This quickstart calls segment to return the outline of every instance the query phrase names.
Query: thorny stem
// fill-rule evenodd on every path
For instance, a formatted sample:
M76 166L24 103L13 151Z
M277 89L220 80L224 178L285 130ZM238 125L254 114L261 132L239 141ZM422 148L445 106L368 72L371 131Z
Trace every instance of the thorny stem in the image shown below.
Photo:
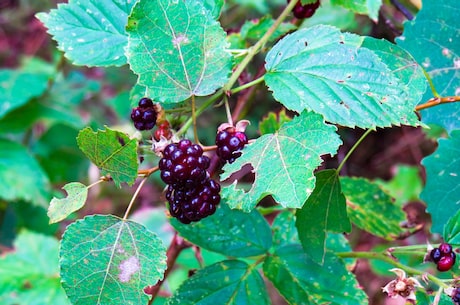
M442 104L444 104L458 102L460 101L460 96L450 96L446 97L436 97L432 98L425 103L419 105L415 107L416 111L418 111L432 107Z
M337 169L337 173L341 173L340 172L345 163L354 151L367 136L369 134L373 131L372 129L368 129L353 146L347 153L346 155L340 164Z
M143 186L147 180L147 178L144 178L140 183L132 197L130 202L127 208L123 217L123 221L126 221L130 211L134 203L134 202Z
M411 274L416 275L423 276L427 278L434 283L440 287L446 288L449 286L437 277L423 271L405 265L401 263L387 255L383 253L369 252L340 252L335 254L341 258L374 259L383 261L395 267L403 270Z
M291 1L289 3L278 17L274 23L256 44L250 48L248 53L237 68L223 89L226 92L230 91L232 87L246 67L254 57L267 42L271 36L288 15L294 7L298 1Z

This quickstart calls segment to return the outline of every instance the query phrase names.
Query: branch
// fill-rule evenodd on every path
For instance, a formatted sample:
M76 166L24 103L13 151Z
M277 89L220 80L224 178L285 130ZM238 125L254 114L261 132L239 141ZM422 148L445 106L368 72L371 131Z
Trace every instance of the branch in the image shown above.
M416 106L415 110L418 111L432 107L442 104L444 104L458 102L460 101L460 96L450 96L446 97L436 97L432 98L425 103L420 105Z

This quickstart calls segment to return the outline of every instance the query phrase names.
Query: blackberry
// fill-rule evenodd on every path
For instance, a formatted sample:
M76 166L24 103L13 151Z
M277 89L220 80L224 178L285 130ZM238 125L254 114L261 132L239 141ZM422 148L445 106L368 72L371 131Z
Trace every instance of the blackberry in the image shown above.
M210 161L208 157L203 155L203 150L199 145L193 144L190 140L184 139L176 143L170 144L166 146L163 152L163 157L158 164L161 171L161 178L166 184L170 185L176 189L181 190L199 185L203 181L206 179L207 175L206 169L210 166Z
M156 141L160 141L162 136L168 140L171 139L172 135L170 128L170 125L168 121L165 121L161 123L155 131L153 137Z
M440 252L444 255L450 254L452 251L452 246L450 244L446 243L441 243L439 246L439 248Z
M132 109L130 117L134 124L134 127L139 130L150 130L155 126L157 118L157 113L155 109L154 110L154 105L151 99L144 97L138 103L138 107Z
M460 305L460 287L456 287L452 294L452 301L453 301L455 305Z
M219 131L216 136L217 154L223 161L227 161L232 164L242 153L240 152L248 142L247 136L244 132L236 131L231 131L225 130L223 131Z
M430 255L431 259L436 263L438 263L442 255L442 254L439 248L435 248L431 250Z
M443 256L440 259L437 263L437 269L442 272L444 272L450 270L455 263L456 257L455 253L451 252L450 254Z
M302 5L300 0L296 3L296 4L293 10L293 13L296 18L301 19L305 19L310 17L313 16L317 9L319 8L320 4L320 0L317 0L316 2L304 5ZM289 4L290 0L288 0Z

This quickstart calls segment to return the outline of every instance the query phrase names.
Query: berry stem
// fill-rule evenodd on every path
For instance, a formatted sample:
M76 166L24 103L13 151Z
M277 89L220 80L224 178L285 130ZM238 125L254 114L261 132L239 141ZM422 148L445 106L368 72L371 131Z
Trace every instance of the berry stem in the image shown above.
M424 75L427 80L434 97L440 97L440 95L437 91L431 78L426 70L422 68L422 71Z
M233 124L232 115L228 101L228 98L225 94L224 96L224 102L227 118L228 123L232 126L235 124Z
M436 97L432 98L425 103L423 104L417 105L415 109L418 111L432 107L442 104L444 104L458 102L460 101L460 96L449 96L445 97Z
M192 106L192 114L193 128L195 143L201 144L200 143L198 136L196 118L197 118L196 109L196 104L195 97L193 94L191 98Z
M345 163L351 155L355 150L367 136L368 135L373 131L372 129L368 129L353 146L347 153L346 155L339 165L337 169L337 172L340 173L340 172L343 167Z
M143 170L138 170L138 175L140 175L146 178L150 176L153 173L158 170L160 169L158 168L160 167L156 166L155 167Z
M126 221L128 217L130 210L131 210L134 203L134 202L143 186L147 180L147 178L144 178L140 183L132 197L130 203L129 203L127 208L123 217L123 221Z
M89 189L93 187L102 182L104 182L108 180L103 178L105 177L103 177L101 178L97 181L87 186L87 189Z
M239 92L256 85L264 81L264 75L262 75L262 76L252 81L240 86L235 88L231 90L231 93L234 94Z

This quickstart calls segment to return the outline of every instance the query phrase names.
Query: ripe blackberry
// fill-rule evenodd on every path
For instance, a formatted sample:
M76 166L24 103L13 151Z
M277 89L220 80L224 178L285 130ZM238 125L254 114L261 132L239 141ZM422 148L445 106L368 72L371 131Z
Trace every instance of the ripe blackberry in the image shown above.
M300 0L296 3L296 4L293 10L293 13L296 18L301 19L305 19L310 17L313 16L317 9L319 8L320 4L320 0L316 1L316 2L304 5L302 5ZM291 0L286 1L289 3L290 1Z
M172 186L176 189L180 190L193 187L199 185L207 176L206 169L209 167L210 161L208 157L203 155L203 150L199 145L193 144L190 140L184 139L177 143L169 144L163 151L163 157L158 164L161 171L161 177L164 182Z
M433 261L433 262L438 263L442 255L442 254L439 248L435 248L431 250L430 255L430 256Z
M230 163L233 163L242 153L240 152L248 142L247 136L244 132L236 131L223 130L218 132L216 136L217 154L221 159Z
M132 109L130 116L134 124L134 127L139 130L150 130L155 126L157 118L157 113L155 109L154 110L154 105L151 99L144 97L138 103L138 107Z
M446 243L441 243L439 246L439 248L440 252L444 255L450 254L452 251L452 246L450 244Z

